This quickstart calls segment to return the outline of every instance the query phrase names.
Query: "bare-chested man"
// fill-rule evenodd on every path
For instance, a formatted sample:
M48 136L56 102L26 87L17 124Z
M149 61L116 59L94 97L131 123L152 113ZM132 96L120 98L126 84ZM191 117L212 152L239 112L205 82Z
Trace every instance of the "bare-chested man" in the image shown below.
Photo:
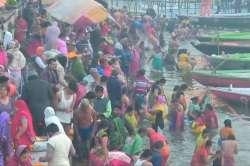
M79 154L80 159L87 158L88 156L89 147L91 138L92 138L93 133L96 119L96 115L95 112L87 99L83 99L81 103L80 107L74 114L74 127L77 140L77 143L80 144L79 148L80 156ZM87 150L84 153L83 150L82 146L86 146L86 147L83 148Z

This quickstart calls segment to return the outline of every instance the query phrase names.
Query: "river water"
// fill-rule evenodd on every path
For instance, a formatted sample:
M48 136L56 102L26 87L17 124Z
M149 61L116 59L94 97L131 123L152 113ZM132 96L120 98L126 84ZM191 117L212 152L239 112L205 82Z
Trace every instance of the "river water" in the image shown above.
M248 160L250 149L250 145L247 140L250 140L250 116L247 116L249 110L241 110L233 105L236 109L237 114L233 114L227 109L223 106L227 104L223 101L213 98L213 102L216 108L219 120L220 128L224 126L223 121L228 118L232 120L232 124L236 134L236 138L239 142L239 146L237 158L237 166L250 166L250 160ZM172 134L168 131L168 127L166 127L164 132L168 139L170 143L171 151L170 159L168 163L169 166L189 166L192 158L193 153L195 146L195 136L191 133L190 123L185 119L185 131L181 133L176 134ZM165 71L163 76L167 81L165 91L168 97L171 95L173 87L176 85L180 85L183 83L182 78L180 74L174 71ZM188 99L195 95L199 95L206 91L206 87L205 87L194 81L193 80L192 86L188 91L187 89L186 95ZM202 58L201 54L194 48L188 43L183 44L189 49L190 53L199 59ZM216 151L218 137L218 133L213 139L214 144L213 146ZM148 74L150 69L148 68Z

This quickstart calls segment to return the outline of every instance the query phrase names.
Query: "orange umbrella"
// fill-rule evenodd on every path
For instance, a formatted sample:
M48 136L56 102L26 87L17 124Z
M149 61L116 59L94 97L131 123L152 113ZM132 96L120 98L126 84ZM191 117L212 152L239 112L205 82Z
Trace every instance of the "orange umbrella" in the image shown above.
M6 0L0 0L0 7L2 7L6 4Z
M102 5L97 2L93 0L73 0L75 1L69 0L61 0L57 2L56 2L48 8L48 12L54 17L57 19L70 24L75 24L79 19L80 21L83 17L89 20L94 23L98 23L103 21L107 19L109 15L107 11Z

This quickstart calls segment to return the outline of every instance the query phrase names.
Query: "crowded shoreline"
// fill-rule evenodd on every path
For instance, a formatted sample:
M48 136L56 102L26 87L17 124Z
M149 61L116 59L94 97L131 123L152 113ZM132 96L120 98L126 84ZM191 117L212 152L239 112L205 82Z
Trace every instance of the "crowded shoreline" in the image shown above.
M192 70L208 69L208 63L199 53L196 56L189 41L201 33L186 19L177 23L171 32L168 28L168 20L166 16L155 16L148 13L136 16L129 15L125 9L110 10L111 19L107 18L97 24L87 23L70 25L54 19L45 8L37 8L37 4L30 3L19 13L16 19L14 34L6 26L2 25L2 38L0 52L0 166L63 166L77 165L96 166L108 165L115 166L163 166L167 165L174 166L180 163L175 155L179 153L188 153L188 161L183 161L186 165L197 166L232 166L244 164L237 161L239 139L232 119L243 119L232 107L223 104L223 108L229 109L233 116L227 116L221 111L217 111L218 101L206 87L198 85L192 79ZM188 151L175 145L183 143L188 147ZM191 139L189 144L181 139Z

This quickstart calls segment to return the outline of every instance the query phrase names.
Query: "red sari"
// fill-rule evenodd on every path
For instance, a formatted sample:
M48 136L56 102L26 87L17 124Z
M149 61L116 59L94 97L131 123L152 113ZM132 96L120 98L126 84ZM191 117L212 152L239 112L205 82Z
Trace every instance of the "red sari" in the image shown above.
M14 140L15 138L14 142L17 148L18 145L27 145L29 148L33 143L33 139L34 139L36 135L33 127L32 116L28 107L26 103L22 100L17 100L14 104L14 105L17 110L12 120L11 133ZM27 128L23 135L22 134L18 140L15 139L19 129L22 124L21 119L25 118L27 122Z

